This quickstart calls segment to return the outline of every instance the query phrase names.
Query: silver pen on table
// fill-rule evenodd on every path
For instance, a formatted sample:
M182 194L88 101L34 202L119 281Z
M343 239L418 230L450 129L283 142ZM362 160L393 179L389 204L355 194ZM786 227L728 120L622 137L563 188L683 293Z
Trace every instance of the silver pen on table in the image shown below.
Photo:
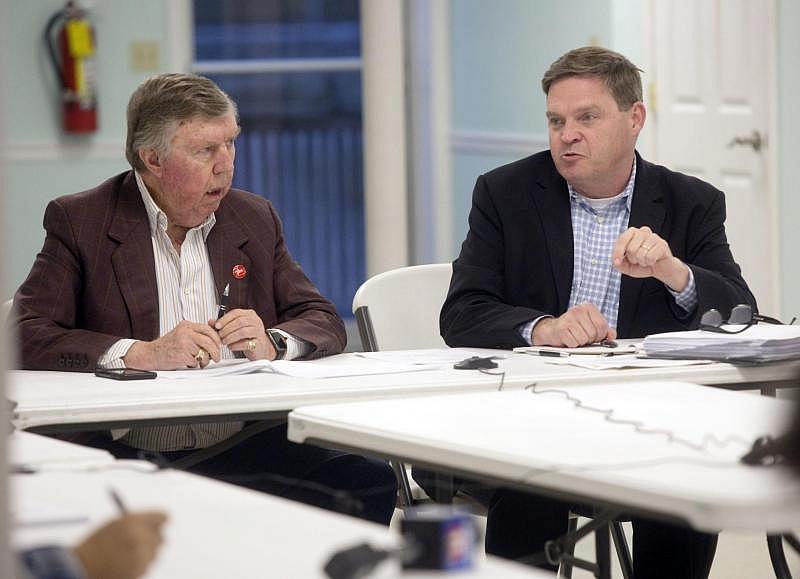
M127 509L121 497L117 491L113 488L109 488L109 494L112 500L118 509L120 514L127 514Z

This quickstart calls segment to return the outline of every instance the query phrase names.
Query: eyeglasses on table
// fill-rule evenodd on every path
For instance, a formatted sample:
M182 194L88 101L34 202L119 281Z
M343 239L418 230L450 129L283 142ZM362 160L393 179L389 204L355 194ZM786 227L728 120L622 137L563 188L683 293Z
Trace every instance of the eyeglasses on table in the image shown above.
M751 306L747 304L740 304L733 307L727 321L724 321L721 313L717 310L712 308L707 311L701 316L700 325L700 330L730 334L737 334L758 323L765 323L783 325L783 322L775 318L753 312ZM724 325L743 326L735 329L729 329L722 326ZM790 325L794 323L795 318L792 318Z

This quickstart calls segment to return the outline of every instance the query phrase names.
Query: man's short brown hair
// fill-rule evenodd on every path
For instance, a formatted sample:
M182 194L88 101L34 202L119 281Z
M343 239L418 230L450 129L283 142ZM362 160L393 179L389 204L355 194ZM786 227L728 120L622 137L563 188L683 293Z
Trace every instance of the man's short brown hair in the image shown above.
M605 48L589 46L571 50L553 62L542 78L542 84L543 92L547 95L552 84L565 78L576 76L595 76L603 80L616 102L620 111L626 111L635 103L643 100L642 84L640 74L640 70L621 54Z
M237 108L233 100L210 79L193 74L167 73L152 77L143 82L134 92L129 101L127 112L126 159L135 170L142 171L146 168L139 156L139 149L152 148L164 155L168 154L170 142L180 124L197 118L208 119L218 118L232 112L238 118Z

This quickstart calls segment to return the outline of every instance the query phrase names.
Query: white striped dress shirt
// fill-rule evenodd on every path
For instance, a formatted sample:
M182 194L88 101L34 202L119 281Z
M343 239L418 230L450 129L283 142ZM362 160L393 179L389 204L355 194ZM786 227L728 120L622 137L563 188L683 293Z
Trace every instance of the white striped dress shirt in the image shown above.
M171 331L183 320L200 323L216 318L218 303L210 261L205 241L216 221L213 213L202 224L189 230L178 253L167 234L168 218L155 202L137 171L135 176L147 212L154 255L159 304L159 335L163 336ZM242 422L180 424L142 427L112 431L113 437L133 447L147 450L162 451L184 450L208 447L229 437L242 429ZM112 345L98 363L105 366L124 366L123 357L136 340L124 339ZM234 358L233 353L223 345L220 352L220 358Z

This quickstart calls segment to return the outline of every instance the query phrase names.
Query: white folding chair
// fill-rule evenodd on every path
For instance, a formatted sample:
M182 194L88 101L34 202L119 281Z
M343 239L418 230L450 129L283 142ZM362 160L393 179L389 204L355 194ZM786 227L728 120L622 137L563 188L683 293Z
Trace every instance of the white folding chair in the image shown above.
M447 347L439 332L439 314L448 291L452 270L451 263L437 263L399 268L376 275L363 283L354 296L352 310L356 318L364 351L437 348ZM403 504L410 507L413 503L413 495L406 467L402 463L391 461L392 466L398 479Z
M376 275L363 283L355 294L352 309L357 321L364 351L436 348L447 347L439 332L439 314L448 291L452 270L451 263L437 263L399 268Z

